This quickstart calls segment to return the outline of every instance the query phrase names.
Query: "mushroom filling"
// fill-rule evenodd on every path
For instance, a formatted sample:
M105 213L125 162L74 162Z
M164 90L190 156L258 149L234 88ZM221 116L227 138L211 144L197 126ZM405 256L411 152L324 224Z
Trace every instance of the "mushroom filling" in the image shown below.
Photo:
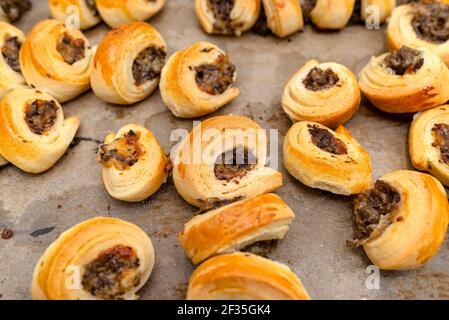
M222 54L221 53L213 64L204 64L194 68L196 73L195 77L196 83L201 90L211 95L223 94L234 82L235 67L230 61L228 55Z
M75 39L70 35L66 32L61 36L60 40L57 45L57 51L59 52L63 59L67 64L72 65L81 59L85 58L85 41L82 39Z
M1 0L0 3L0 7L11 22L14 22L21 18L23 14L27 11L31 9L31 2L28 0Z
M312 11L315 7L318 0L301 0L300 2L304 19L305 23L306 22L310 19L310 15Z
M415 7L414 17L412 21L412 25L418 37L428 42L435 43L442 43L449 40L449 5L434 1L426 4L416 4Z
M153 80L160 77L163 68L165 64L167 54L164 49L151 46L141 51L135 60L133 64L132 71L136 86L140 86L148 81Z
M439 148L441 155L441 159L444 163L449 165L449 125L447 124L443 124L439 123L441 124L435 124L433 128L432 129L432 133L434 137L434 143L431 145Z
M235 197L237 198L229 199L210 198L201 201L201 205L199 210L196 214L203 214L213 210L215 210L230 204L240 201L244 199L243 197Z
M252 29L254 33L258 34L262 36L266 36L270 34L272 32L271 31L268 26L268 23L266 14L263 4L261 7L261 11L259 17L254 26Z
M236 148L236 149L226 152L219 156L215 164L214 172L217 179L229 182L233 180L237 181L247 175L249 171L254 169L257 163L257 159L246 149Z
M140 133L137 133L131 130L127 133L121 137L114 140L108 144L104 144L99 147L99 152L98 161L105 167L110 168L114 166L117 170L123 171L137 163L139 159L143 152L141 147L139 143Z
M243 248L240 250L243 252L251 253L257 255L268 258L268 255L274 252L277 247L279 243L279 240L275 239L271 240L261 241L259 241Z
M373 189L366 191L358 195L354 202L354 211L356 227L356 239L349 242L357 247L358 246L363 245L373 234L374 230L382 231L391 224L393 220L392 213L398 206L401 199L400 194L393 188L385 182L378 180Z
M132 248L121 245L118 245L103 252L93 261L85 266L85 270L82 279L82 284L83 288L94 296L102 299L113 300L121 299L126 292L138 286L140 282L140 275L137 270L141 264L135 252Z
M21 71L19 60L19 54L22 44L19 40L17 36L13 36L7 35L7 36L2 47L2 55L5 61L14 71L19 72Z
M212 13L215 19L214 26L214 31L221 33L232 34L234 30L234 27L232 23L231 16L231 12L234 7L235 0L207 0L207 4L208 8Z
M99 14L96 4L95 0L85 0L87 6L91 12L94 16L98 16Z
M57 118L58 112L58 108L56 102L52 100L42 100L38 99L32 103L27 105L25 109L25 120L28 126L32 132L39 135L43 134L52 128Z
M326 129L321 128L316 125L308 125L310 135L311 135L313 144L322 150L330 153L336 155L347 155L348 153L347 147L345 143L341 140L337 138L330 132Z
M339 81L339 77L333 70L329 68L325 70L318 67L313 67L309 72L303 81L304 86L309 90L313 91L317 91L326 90L331 88L335 86Z
M393 71L395 75L401 75L410 74L414 73L422 67L424 63L424 59L420 51L404 46L399 50L395 51L386 56L384 60L385 66Z

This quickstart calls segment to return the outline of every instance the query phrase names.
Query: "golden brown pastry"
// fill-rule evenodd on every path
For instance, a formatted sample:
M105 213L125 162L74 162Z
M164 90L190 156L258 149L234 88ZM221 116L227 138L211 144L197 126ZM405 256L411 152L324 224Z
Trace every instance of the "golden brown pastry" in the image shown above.
M254 255L247 253L234 253L219 256L212 258L199 266L190 278L187 295L187 300L310 300L309 295L298 277L285 265Z
M346 195L357 194L369 187L371 184L371 174L372 170L370 156L360 144L354 139L349 131L341 125L335 132L317 123L304 121L295 124L288 132L285 138L284 147L284 164L289 173L304 184L310 187L325 190L337 194Z
M4 166L9 163L6 159L1 156L0 157L0 167L3 166Z
M267 166L267 139L265 131L255 122L248 118L240 116L221 116L206 120L196 127L183 141L175 154L173 177L177 191L187 202L198 207L213 205L218 202L238 200L244 198L250 198L273 191L282 185L282 174Z
M41 173L51 168L65 153L79 128L80 122L76 116L65 119L62 108L58 102L50 96L37 90L24 88L12 91L6 95L0 103L0 154L17 167L29 173Z
M122 24L138 21L144 21L149 19L154 16L162 10L167 0L96 0L97 8L102 18L110 27L114 28Z
M349 242L358 246L362 246L372 262L382 270L403 270L421 267L435 255L444 239L448 224L449 210L445 190L438 180L429 175L413 171L402 170L389 173L376 182L374 188L361 193L354 202L354 211L357 230L356 239Z
M259 16L261 8L261 4L260 0L195 0L195 11L200 24L204 31L209 34L234 34L239 36L244 32L250 30L256 22Z
M0 48L1 52L0 57L0 99L10 91L17 88L24 87L26 84L21 72L19 57L19 53L22 45L25 40L25 36L22 31L7 23L0 21Z
M283 239L289 229L289 225L295 217L294 213L282 199L274 194L267 194L246 200L242 200L208 212L198 215L185 225L183 232L179 234L178 238L188 255L192 260L195 265L215 255L237 251L259 242Z
M284 90L282 102L283 109L294 122L306 120L317 122L329 127L334 128L348 121L358 109L361 101L361 95L357 80L353 73L343 65L331 62L321 64L315 60L309 60L291 79Z
M18 21L25 13L31 9L32 5L30 0L0 0L0 21L10 22L12 23Z
M314 1L307 0L303 1L303 9L306 18L311 20L319 29L341 29L345 27L349 21L353 12L355 3L356 0L318 0Z
M449 100L449 87L446 85L449 81L449 70L442 60L434 53L424 48L418 49L414 49L407 47L402 47L401 49L390 53L386 53L374 58L365 66L360 75L359 84L363 93L370 101L375 106L383 111L391 113L408 113L426 110L442 104Z
M387 30L387 39L390 50L398 50L403 46L407 46L413 48L426 48L434 52L449 66L449 5L441 2L433 1L429 3L416 3L406 4L396 7L393 11Z
M114 218L100 217L85 221L69 229L59 236L47 249L36 265L34 272L31 291L34 300L133 300L138 299L136 292L144 286L151 274L154 265L155 257L152 242L145 232L137 226L128 222Z
M158 88L161 72L167 57L167 48L164 40L160 34L149 24L144 22L133 22L135 23L125 24L110 31L102 40L95 54L92 66L91 81L92 88L96 96L107 102L117 104L132 104L142 100L149 96Z
M199 117L215 111L237 98L240 92L235 86L237 75L235 66L231 63L229 55L211 43L205 42L199 42L188 48L178 52L172 55L163 69L160 85L160 88L163 101L176 117L187 118Z
M81 30L85 30L90 28L100 23L101 21L96 5L95 0L48 0L49 5L52 17L56 20L66 23L67 19L70 19L70 16L76 17L80 20L72 22L79 22L79 26Z
M71 100L78 96L90 88L90 70L92 50L87 39L79 30L71 29L67 29L62 23L55 20L46 20L39 23L34 27L24 43L20 53L20 61L22 72L28 85L34 88L47 92L61 103Z
M108 193L113 197L122 201L133 202L143 201L155 193L167 179L168 173L167 169L168 161L164 151L152 133L144 127L135 124L131 124L120 129L117 134L111 134L106 137L104 145L100 146L99 151L98 160L103 167L103 180Z
M302 13L302 11L299 0L262 0L264 9L266 16L268 28L278 37L285 37L294 33L302 29L304 24Z
M449 105L445 105L425 111L416 114L410 129L409 140L409 146L411 159L414 167L420 170L428 172L438 179L444 186L449 186Z
M396 0L361 0L361 19L370 23L384 23L391 14L393 10L396 5Z

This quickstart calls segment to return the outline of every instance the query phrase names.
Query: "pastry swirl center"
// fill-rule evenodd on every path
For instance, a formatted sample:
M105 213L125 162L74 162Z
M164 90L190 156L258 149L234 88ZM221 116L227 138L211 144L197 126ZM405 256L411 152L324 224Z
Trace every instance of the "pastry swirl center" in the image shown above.
M354 202L354 207L355 221L357 230L356 235L356 239L349 242L352 244L358 246L363 244L372 234L376 230L382 231L392 223L391 213L398 207L401 197L397 191L388 184L378 179L373 189L366 191L358 195Z
M418 37L428 42L437 43L442 43L449 40L449 5L434 1L426 4L416 4L415 7L414 17L412 21L412 25Z
M303 81L304 86L309 90L313 91L317 91L326 90L331 88L335 86L339 81L339 77L333 70L329 68L325 70L318 67L313 67L309 72Z
M230 34L234 32L234 27L231 18L231 12L235 4L235 0L207 0L207 4L208 8L212 13L215 19L214 25L214 29L216 32Z
M140 265L140 261L136 253L132 248L121 245L118 245L103 252L93 261L85 266L85 270L82 279L83 288L94 296L105 299L119 299L129 290L138 286L140 282L140 274L136 271Z
M313 144L322 150L330 153L336 155L347 155L348 153L346 144L341 140L337 138L330 132L326 129L321 128L315 125L308 125L310 135L311 135Z
M441 124L435 124L433 128L432 129L432 133L434 137L434 142L432 145L439 148L441 155L441 159L445 164L449 164L449 125L440 123Z
M57 45L57 50L60 54L63 59L67 64L72 65L78 61L85 58L85 41L82 39L74 39L71 35L66 32L61 37Z
M0 6L5 14L11 22L14 22L18 20L25 12L31 9L31 2L28 0L3 0L1 1L0 2Z
M195 68L196 73L195 78L196 83L201 90L211 95L215 95L222 94L234 83L234 79L235 67L230 61L228 56L222 53L216 60L214 64L203 64Z
M257 163L257 159L253 156L249 150L240 148L237 148L230 151L226 152L219 156L217 160L214 168L214 172L217 179L229 182L233 180L237 181L247 175L250 170L254 169Z
M140 157L144 153L139 142L140 137L140 133L131 130L121 137L114 140L110 143L101 145L99 149L99 154L98 161L105 167L110 168L114 166L117 170L123 171L130 167L134 165L138 162Z
M43 134L52 128L57 118L58 112L58 108L55 101L51 100L42 100L38 99L29 104L25 108L25 120L28 126L32 132L39 135Z
M167 53L164 49L151 46L139 53L138 57L134 61L132 69L133 75L135 82L136 86L140 86L148 81L153 80L160 77L163 68L165 64Z
M385 66L393 71L395 75L401 75L410 74L414 73L422 67L424 63L424 59L420 51L404 46L399 50L395 51L386 56L384 60Z
M2 55L5 61L14 71L19 72L21 71L19 60L19 54L22 44L19 40L17 36L13 36L7 35L5 39L4 43L2 47Z

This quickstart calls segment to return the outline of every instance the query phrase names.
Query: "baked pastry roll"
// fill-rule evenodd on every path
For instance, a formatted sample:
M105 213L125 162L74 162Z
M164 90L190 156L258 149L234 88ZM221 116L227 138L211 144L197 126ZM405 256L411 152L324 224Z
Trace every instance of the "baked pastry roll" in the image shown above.
M20 63L22 68L22 72L28 85L40 90L45 91L51 95L61 103L71 100L88 90L90 87L90 70L92 50L86 37L78 30L66 28L63 23L53 20L45 20L36 25L28 36L22 47L20 54Z
M96 0L96 4L99 12L102 18L110 27L114 28L122 24L138 21L144 21L149 19L161 11L167 1L165 0Z
M234 253L218 256L210 259L198 267L190 278L187 295L187 300L310 300L309 295L298 277L292 272L288 266L254 255L247 253Z
M372 23L384 23L391 14L393 10L396 5L396 0L361 0L361 16L362 20ZM372 16L372 20L370 19Z
M390 50L398 50L403 46L407 46L413 48L426 48L436 53L449 66L449 5L441 2L431 1L428 3L413 3L401 5L394 9L387 30L387 39Z
M402 47L401 49L372 58L368 64L361 72L359 82L360 87L363 93L373 105L383 111L391 113L407 113L421 111L443 104L449 100L449 87L446 85L449 81L449 70L441 59L434 53L423 48L419 49L414 49L407 47Z
M138 299L136 292L143 287L149 278L155 262L155 256L152 242L145 232L137 226L128 222L114 218L100 217L85 221L71 228L60 235L47 249L36 265L33 276L31 292L34 300L133 300Z
M0 167L3 166L4 166L9 163L6 159L1 156L0 157Z
M178 235L179 240L188 255L192 260L195 265L213 256L224 253L228 253L240 250L258 242L283 239L289 229L289 225L295 217L294 213L282 199L276 195L272 194L266 194L250 199L241 201L198 215L185 225L183 232Z
M348 121L358 109L361 101L361 95L357 80L353 73L349 69L342 65L331 62L321 64L315 60L309 60L291 79L284 90L282 101L282 105L284 110L294 123L295 122L304 120L317 122L329 127L334 128Z
M12 91L6 95L0 103L0 154L17 167L29 173L40 173L48 170L64 155L79 128L80 122L77 117L64 118L62 107L54 98L42 92L32 89L23 88Z
M11 90L26 86L25 81L21 73L21 68L19 58L19 53L23 43L25 40L25 36L22 31L7 23L0 21L0 48L1 52L0 59L0 99Z
M49 5L51 14L54 19L65 23L71 14L75 14L79 17L79 21L81 30L85 30L90 28L102 22L97 9L95 0L48 0Z
M188 48L178 52L171 56L163 69L160 85L160 88L163 101L176 117L187 118L199 117L215 111L237 98L240 92L235 86L237 75L235 66L231 63L229 55L213 44L206 42L199 42Z
M370 156L360 144L354 139L349 131L342 126L338 127L335 132L317 123L304 121L295 124L288 132L285 138L284 147L284 165L290 174L304 184L310 187L325 190L336 194L347 195L357 194L368 188L371 184L371 176L372 170Z
M204 31L209 34L224 34L229 35L234 34L239 36L244 32L250 30L255 24L259 16L261 8L261 4L260 0L195 0L195 11L200 24Z
M449 211L445 190L438 180L429 175L413 171L402 170L389 173L378 180L373 188L362 193L355 199L354 206L355 221L357 229L356 239L349 242L357 246L362 246L370 260L382 270L403 270L421 267L435 255L444 239L448 223Z
M276 36L281 37L285 37L294 33L302 29L304 24L302 13L302 9L298 0L262 0L267 22L268 27Z
M267 166L267 139L265 131L255 122L248 118L240 116L221 116L206 120L196 127L183 141L175 154L173 177L177 191L186 201L195 206L200 207L213 205L217 202L239 200L243 198L250 198L273 191L282 185L282 174Z
M164 40L160 34L150 24L143 22L133 22L135 23L126 24L119 26L108 33L101 42L95 54L92 66L91 81L92 88L96 96L107 102L117 104L133 104L146 98L152 94L158 88L160 76L167 57L167 48Z
M15 22L19 20L25 13L31 9L32 5L30 0L0 0L0 21L11 22Z
M355 0L303 0L302 3L304 14L307 20L310 19L319 29L343 29L348 23L354 10Z
M103 167L103 180L108 193L113 197L122 201L133 202L143 201L155 193L166 181L168 173L166 169L168 164L168 161L164 151L152 133L145 128L139 125L131 124L120 129L117 134L111 134L106 137L105 143L99 147L98 161Z
M409 138L409 147L412 163L416 169L428 172L439 180L444 186L449 186L449 105L444 105L429 110L418 113L415 116L410 129Z

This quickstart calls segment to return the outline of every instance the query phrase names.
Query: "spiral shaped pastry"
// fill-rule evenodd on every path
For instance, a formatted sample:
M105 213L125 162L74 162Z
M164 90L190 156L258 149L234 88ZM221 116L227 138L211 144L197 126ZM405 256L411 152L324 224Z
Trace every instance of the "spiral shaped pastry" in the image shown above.
M387 39L390 50L397 50L404 46L415 48L426 48L434 52L449 66L449 27L449 5L442 2L432 1L429 3L413 3L401 5L394 9L387 30Z
M17 88L24 87L25 85L25 81L21 73L21 68L19 58L19 53L23 43L25 40L25 36L22 31L7 23L0 21L0 48L1 52L0 59L0 99L10 91Z
M403 47L399 50L391 53L386 53L374 58L365 66L360 75L359 84L363 93L370 101L375 106L383 111L391 113L405 113L421 111L443 104L449 100L449 87L445 84L449 82L449 70L442 60L434 53L425 49L412 49L408 47Z
M295 124L288 132L285 138L284 147L284 163L285 167L291 175L307 186L328 191L337 194L346 195L357 194L368 188L371 184L371 163L370 156L358 142L354 139L349 131L341 125L335 132L317 123L304 121Z
M31 9L32 5L30 0L2 0L0 3L0 21L10 22L12 23L18 21L25 13Z
M351 71L344 66L339 64L330 62L321 64L315 60L310 60L294 75L288 83L283 93L282 102L283 109L294 122L306 120L317 122L329 127L334 128L348 121L355 113L359 107L361 99L361 95L357 80Z
M149 24L142 22L133 22L135 23L121 25L108 33L101 42L95 54L92 66L91 81L92 88L96 96L105 101L111 103L124 105L133 104L146 98L152 94L158 88L160 76L167 57L167 48L164 40L160 34Z
M289 225L295 217L294 213L281 198L273 194L266 194L250 199L241 201L198 215L185 225L183 232L179 234L178 238L188 255L192 260L195 265L209 258L218 254L231 252L240 250L254 244L274 240L279 240L283 239L289 229Z
M103 20L112 28L114 28L122 24L147 20L154 16L162 10L167 0L96 0L97 8Z
M309 1L305 0L307 1L303 1L305 7L306 18L311 20L318 28L323 29L341 29L345 27L348 23L354 10L355 0L323 0Z
M62 23L55 20L46 20L41 22L34 27L24 43L20 55L20 63L22 68L22 72L28 85L40 90L45 91L51 95L61 103L71 100L78 96L90 88L90 69L92 53L88 40L79 30L71 29L67 29Z
M449 186L449 105L445 105L425 111L416 114L410 129L409 138L409 147L411 159L414 167L420 170L428 172L439 180L444 186Z
M154 265L155 257L152 242L145 232L137 226L128 222L114 218L100 217L85 221L71 228L59 236L47 249L36 265L33 276L32 287L32 296L34 300L134 300L138 298L136 292L146 283L150 276Z
M267 139L265 131L255 122L245 117L239 116L221 116L206 120L199 125L184 139L175 155L173 176L174 182L178 192L186 201L195 206L200 207L213 205L225 201L239 200L243 198L250 198L273 191L282 185L282 174L271 168L265 166L267 162Z
M199 42L188 48L178 52L171 56L163 70L161 79L160 88L163 101L176 117L187 118L199 117L215 111L237 98L240 92L235 86L237 75L236 68L231 62L228 54L209 42Z
M262 0L264 9L266 16L268 28L278 37L285 37L294 33L302 29L304 24L301 6L299 0Z
M260 0L195 0L195 11L200 24L204 31L209 34L223 34L230 35L234 34L239 36L244 32L250 30L256 22L259 16L261 8L261 4Z
M81 30L85 30L90 28L102 22L97 9L95 0L48 0L49 5L51 14L54 19L65 23L67 19L74 18L79 18L79 26Z
M354 202L354 212L357 229L356 238L350 243L363 247L370 260L382 270L403 270L421 267L435 255L444 240L448 224L449 208L445 190L438 180L429 175L413 171L402 170L389 173L376 182L374 188L361 193Z
M62 108L58 102L50 96L37 90L24 88L12 91L6 95L0 103L0 154L17 167L29 173L41 173L51 168L65 153L79 128L80 120L76 117L65 119Z
M99 150L98 161L103 165L103 180L108 193L113 197L122 201L133 202L143 201L155 193L167 179L168 173L167 169L168 161L164 151L152 133L145 128L139 125L131 124L120 129L117 134L111 134L106 137L104 145L100 146Z
M219 256L212 258L201 265L197 268L190 278L187 295L187 300L310 300L309 295L298 277L285 265L254 255L247 253L234 253Z
M393 10L396 5L396 0L361 0L361 16L362 20L373 24L378 23L384 23L391 14Z

